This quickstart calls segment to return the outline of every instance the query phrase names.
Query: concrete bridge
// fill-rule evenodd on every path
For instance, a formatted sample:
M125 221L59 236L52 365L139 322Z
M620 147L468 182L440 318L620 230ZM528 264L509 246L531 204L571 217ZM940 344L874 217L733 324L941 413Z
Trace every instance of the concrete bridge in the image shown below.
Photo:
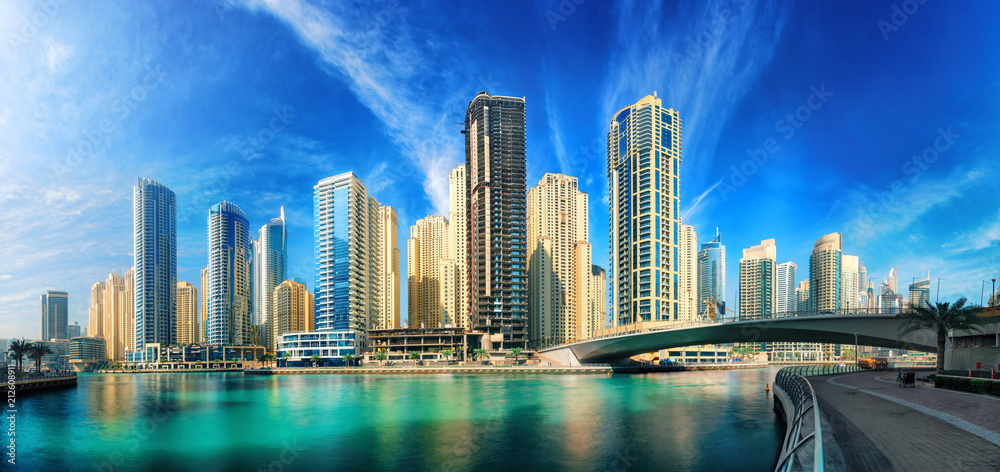
M761 342L794 342L855 344L855 335L859 345L932 352L936 352L936 338L931 331L917 331L899 339L898 332L902 320L893 314L832 314L830 315L792 316L755 320L735 321L719 323L688 324L680 327L598 338L540 350L538 354L554 364L567 365L579 365L589 363L606 363L622 361L632 356L671 348L709 344Z

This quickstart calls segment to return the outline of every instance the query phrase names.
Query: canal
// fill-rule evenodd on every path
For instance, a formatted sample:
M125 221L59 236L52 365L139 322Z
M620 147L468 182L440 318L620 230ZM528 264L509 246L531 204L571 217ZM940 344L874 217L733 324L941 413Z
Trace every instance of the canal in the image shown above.
M229 470L512 471L773 470L785 425L772 411L772 398L763 390L778 368L623 375L375 375L244 376L239 373L194 374L81 375L77 388L19 398L17 418L17 462L20 470L184 470L217 471Z

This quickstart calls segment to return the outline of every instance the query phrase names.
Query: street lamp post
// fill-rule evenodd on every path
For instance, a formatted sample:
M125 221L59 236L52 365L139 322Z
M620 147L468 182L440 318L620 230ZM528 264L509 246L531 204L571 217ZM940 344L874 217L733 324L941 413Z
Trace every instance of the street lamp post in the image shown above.
M989 306L992 307L994 302L995 294L996 293L995 286L996 279L994 277L992 280L991 278L992 284L991 298L990 301Z

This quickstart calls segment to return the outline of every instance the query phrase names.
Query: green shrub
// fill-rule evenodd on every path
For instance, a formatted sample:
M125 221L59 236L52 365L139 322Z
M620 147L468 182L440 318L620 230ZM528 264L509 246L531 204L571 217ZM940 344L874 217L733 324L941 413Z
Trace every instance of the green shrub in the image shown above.
M996 396L1000 396L1000 381L996 381L981 379L937 376L934 379L935 387L940 388L979 394L988 394Z

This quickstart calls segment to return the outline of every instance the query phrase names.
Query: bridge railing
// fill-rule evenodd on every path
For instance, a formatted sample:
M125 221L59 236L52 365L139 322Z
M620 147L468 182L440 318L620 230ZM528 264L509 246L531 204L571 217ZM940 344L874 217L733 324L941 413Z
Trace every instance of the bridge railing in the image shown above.
M857 366L853 362L842 365L836 364L823 364L811 365L793 366L782 369L782 371L787 371L804 377L826 375L845 373L856 372L867 369Z
M792 311L749 316L743 316L728 318L718 317L713 320L706 319L695 321L673 322L642 322L630 325L616 326L599 330L599 334L590 339L595 339L661 331L692 327L697 327L737 321L751 321L803 317L842 315L880 315L893 316L899 314L899 310L893 311L889 310L860 308L856 309L829 311ZM656 325L649 327L642 327L647 323Z
M775 472L785 472L796 470L811 470L818 472L824 471L822 429L820 415L814 391L809 381L803 376L786 367L778 372L774 384L774 388L784 393L789 401L790 405L783 405L788 423L781 453Z

